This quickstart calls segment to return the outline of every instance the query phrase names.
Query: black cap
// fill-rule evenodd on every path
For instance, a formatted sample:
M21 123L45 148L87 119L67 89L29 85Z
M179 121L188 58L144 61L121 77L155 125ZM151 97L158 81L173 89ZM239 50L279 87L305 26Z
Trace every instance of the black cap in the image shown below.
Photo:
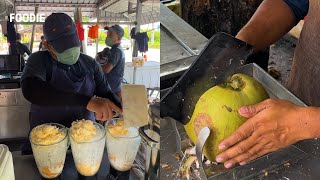
M53 47L58 53L60 53L70 48L75 47L79 47L80 45L80 41L78 37L77 30L75 24L71 18L67 14L63 13L52 13L51 15L46 18L43 27L44 34L45 38Z
M108 30L109 30L117 33L120 38L122 38L124 35L124 31L122 27L118 25L114 25L110 27L106 27L103 29Z

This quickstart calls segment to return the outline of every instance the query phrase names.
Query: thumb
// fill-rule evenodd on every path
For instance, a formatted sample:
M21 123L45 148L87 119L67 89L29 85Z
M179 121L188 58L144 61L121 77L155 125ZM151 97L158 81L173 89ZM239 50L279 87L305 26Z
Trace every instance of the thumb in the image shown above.
M103 114L101 113L96 112L95 114L95 118L98 120L102 120L103 116Z
M112 102L110 101L111 102L110 105L111 108L118 113L122 114L122 109L117 106Z
M267 108L267 102L265 102L269 100L264 100L266 101L263 101L259 103L252 105L244 106L240 107L238 111L240 115L246 118L250 118L254 116L258 113L266 108Z

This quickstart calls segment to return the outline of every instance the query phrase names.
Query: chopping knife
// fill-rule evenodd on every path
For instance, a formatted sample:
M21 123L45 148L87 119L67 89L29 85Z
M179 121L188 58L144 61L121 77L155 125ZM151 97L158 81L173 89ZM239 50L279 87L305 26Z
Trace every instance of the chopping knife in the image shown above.
M208 179L207 178L203 164L203 158L202 160L203 152L203 148L205 144L205 143L208 138L210 134L210 129L207 127L205 127L201 129L197 138L197 142L195 148L196 146L196 154L198 162L200 166L200 175L201 179L206 180L204 179Z
M202 94L210 88L224 81L228 75L235 73L237 68L243 65L248 56L252 54L253 50L252 46L225 33L216 33L209 41L207 45L189 68L166 94L161 98L160 107L160 116L163 118L170 117L183 124L187 124L191 118L195 105Z
M122 105L123 113L124 125L127 127L140 127L148 124L149 120L148 111L148 106L147 91L144 85L122 85L122 91L121 89L122 99Z

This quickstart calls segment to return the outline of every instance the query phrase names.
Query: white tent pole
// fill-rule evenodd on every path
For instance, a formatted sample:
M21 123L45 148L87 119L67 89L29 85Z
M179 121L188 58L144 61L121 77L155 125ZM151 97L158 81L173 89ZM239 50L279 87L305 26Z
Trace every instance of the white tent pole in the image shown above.
M136 35L139 31L140 32L141 17L142 9L142 4L140 0L137 0L136 13ZM136 41L134 41L133 53L133 57L137 57L138 53L138 49Z
M74 21L77 22L82 22L82 12L81 7L77 7L76 9L75 7L74 16ZM86 49L87 51L86 45L87 45L86 41L87 42L85 38L82 42L81 40L81 52L85 54L87 54L87 52ZM83 27L82 23L81 26Z
M33 25L32 28L31 38L30 47L30 52L34 51L33 50L34 37L35 31L35 26L37 25ZM38 12L38 7L35 7L35 10L34 13L36 17Z
M16 33L18 33L18 29L17 22L15 22L15 25ZM15 6L13 5L14 10L14 14L17 14L17 11ZM29 48L30 50L30 47Z
M135 31L136 35L139 31L140 32L141 17L142 9L142 4L140 0L137 0L136 15L136 33ZM138 50L137 43L134 39L133 53L133 57L137 57L138 53ZM134 67L133 74L133 84L135 84L136 80L136 67Z
M155 29L155 23L152 23L152 27L151 38L151 45L154 45L154 41Z
M97 12L96 17L97 15L97 25L98 23L100 19L99 20L100 16L99 9L98 7L96 11ZM98 43L98 38L100 37L97 37L96 40L96 55L98 52L98 48L99 44ZM98 33L99 35L99 30Z

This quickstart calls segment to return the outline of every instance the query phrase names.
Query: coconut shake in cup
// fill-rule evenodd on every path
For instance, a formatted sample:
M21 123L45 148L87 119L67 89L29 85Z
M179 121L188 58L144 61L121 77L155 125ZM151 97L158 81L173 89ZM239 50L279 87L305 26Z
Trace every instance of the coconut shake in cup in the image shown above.
M54 123L47 123L34 127L30 133L29 140L30 140L33 153L38 169L40 173L44 178L51 179L56 177L60 175L63 169L65 161L67 149L68 149L68 128L62 125Z
M74 121L70 129L70 138L73 157L77 170L81 175L86 176L91 176L95 175L98 171L101 163L105 145L105 139L106 133L103 126L90 120L80 120L78 121Z
M114 119L109 121L105 124L106 132L106 144L108 156L111 166L115 169L119 171L126 171L130 169L133 163L139 148L141 140L139 133L138 128L134 127L124 127L123 119Z

